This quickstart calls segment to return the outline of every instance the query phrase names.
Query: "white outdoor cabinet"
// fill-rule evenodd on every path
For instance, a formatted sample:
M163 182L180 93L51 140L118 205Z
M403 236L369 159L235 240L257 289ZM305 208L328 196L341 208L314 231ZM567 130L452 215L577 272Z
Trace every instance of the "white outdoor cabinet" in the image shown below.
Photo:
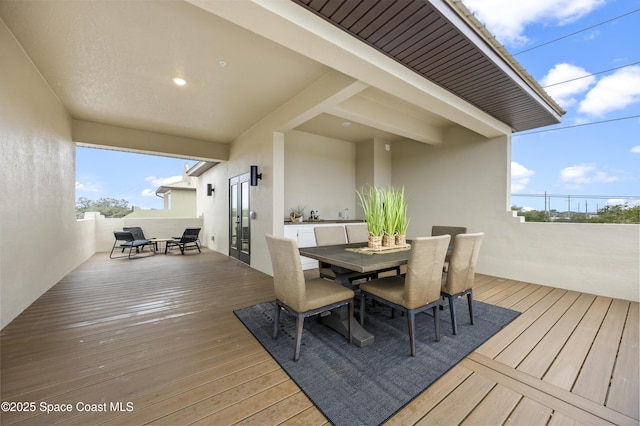
M330 222L328 223L314 223L292 224L285 224L284 231L284 237L296 239L298 247L312 247L316 246L314 230L315 227L329 226L334 226L338 225L344 227L345 224L341 223ZM316 260L301 256L301 261L303 270L313 269L318 268L318 263Z

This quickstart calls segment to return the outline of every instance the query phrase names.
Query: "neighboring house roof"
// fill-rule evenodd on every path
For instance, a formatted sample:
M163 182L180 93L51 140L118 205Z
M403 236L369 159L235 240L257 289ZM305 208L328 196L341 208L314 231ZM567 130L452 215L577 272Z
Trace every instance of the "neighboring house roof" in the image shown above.
M172 190L181 190L196 191L197 178L189 176L189 167L185 162L183 173L183 180L168 184L162 185L155 191L156 195L166 193Z
M471 13L459 0L433 0L429 2L423 0L346 2L342 0L328 0L320 2L308 0L292 0L411 69L417 73L464 99L511 127L513 131L521 131L558 123L558 116L565 112L539 85Z
M155 193L158 194L169 192L174 189L195 191L196 187L189 181L182 181L178 182L161 186L157 189Z

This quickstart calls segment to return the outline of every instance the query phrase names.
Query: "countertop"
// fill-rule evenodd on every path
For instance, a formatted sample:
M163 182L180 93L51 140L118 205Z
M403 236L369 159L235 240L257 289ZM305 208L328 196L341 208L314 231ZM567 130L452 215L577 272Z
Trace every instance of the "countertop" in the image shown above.
M288 221L284 221L284 225L299 225L320 224L330 224L334 223L336 224L359 223L365 223L364 220L344 220L336 219L338 220L322 219L316 220L305 220L301 222L295 221L296 222Z

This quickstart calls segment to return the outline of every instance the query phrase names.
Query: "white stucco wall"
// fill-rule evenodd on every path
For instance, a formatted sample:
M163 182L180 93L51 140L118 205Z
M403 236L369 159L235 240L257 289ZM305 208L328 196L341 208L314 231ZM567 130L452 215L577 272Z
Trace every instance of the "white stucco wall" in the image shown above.
M432 225L467 225L469 232L486 232L478 263L478 272L496 276L572 290L636 301L640 299L640 225L540 223L524 223L510 212L510 143L506 137L486 140L473 133L454 128L448 132L446 142L440 146L430 146L413 142L400 143L393 146L393 185L405 186L409 199L409 215L411 219L408 232L409 237L430 234Z
M90 225L76 223L75 215L75 144L71 142L71 120L65 109L19 46L4 24L0 20L0 55L3 64L0 68L0 156L2 160L0 190L2 194L0 229L0 318L2 328L64 276L92 254L93 243L82 238Z
M290 131L285 136L285 163L284 212L287 219L291 209L297 206L305 206L305 217L308 218L311 210L319 210L321 219L339 219L338 213L349 209L350 218L355 218L356 210L356 149L355 144L347 142L298 131Z

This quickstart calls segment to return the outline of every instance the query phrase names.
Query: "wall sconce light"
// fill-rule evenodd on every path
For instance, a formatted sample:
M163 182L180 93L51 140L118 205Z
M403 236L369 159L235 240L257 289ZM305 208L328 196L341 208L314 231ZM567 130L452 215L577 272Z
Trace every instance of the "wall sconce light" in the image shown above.
M262 173L258 173L258 166L256 165L251 165L250 168L250 185L253 186L258 186L258 182L259 178L261 181L262 177Z
M215 191L215 189L211 183L207 184L207 196L212 196Z

